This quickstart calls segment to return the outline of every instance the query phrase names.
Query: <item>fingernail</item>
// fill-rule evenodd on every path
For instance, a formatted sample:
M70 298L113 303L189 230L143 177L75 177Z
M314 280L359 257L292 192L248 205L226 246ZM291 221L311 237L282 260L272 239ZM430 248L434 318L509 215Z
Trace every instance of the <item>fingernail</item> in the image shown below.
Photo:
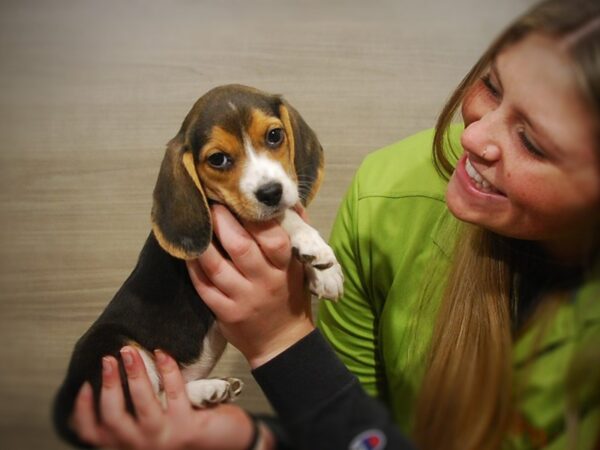
M89 382L85 382L82 386L80 391L80 395L85 398L87 398L91 397L92 393L92 389L90 384Z
M154 353L155 353L155 357L158 364L162 365L166 364L167 360L167 358L166 354L162 351L158 349L156 349Z
M109 357L103 357L102 361L103 373L106 375L110 375L112 371L112 365L111 365Z
M130 349L126 347L122 349L121 349L120 353L125 367L129 368L132 367L133 363L133 357Z

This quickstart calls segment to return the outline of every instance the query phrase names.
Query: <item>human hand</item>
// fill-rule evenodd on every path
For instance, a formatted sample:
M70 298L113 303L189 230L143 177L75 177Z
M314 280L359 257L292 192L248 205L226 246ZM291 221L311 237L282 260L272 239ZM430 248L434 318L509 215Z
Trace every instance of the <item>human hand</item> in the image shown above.
M241 225L226 208L216 204L212 209L214 231L226 253L231 259L225 258L212 242L205 252L196 260L188 261L188 268L192 282L201 297L217 317L223 336L242 352L253 368L260 366L290 346L313 330L310 296L304 282L304 267L293 257L289 237L276 220L258 223L245 222Z
M102 387L99 406L101 421L96 420L92 390L88 383L84 384L76 400L72 423L74 429L83 441L95 446L134 450L173 450L177 449L220 450L247 450L252 440L254 430L251 418L239 407L229 404L223 404L207 409L193 409L186 394L184 380L176 362L163 352L156 352L156 362L160 373L167 404L164 409L156 397L139 353L133 347L124 347L121 352L126 371L128 384L137 417L132 416L126 409L117 360L113 357L103 357ZM268 432L265 427L262 434L268 440Z

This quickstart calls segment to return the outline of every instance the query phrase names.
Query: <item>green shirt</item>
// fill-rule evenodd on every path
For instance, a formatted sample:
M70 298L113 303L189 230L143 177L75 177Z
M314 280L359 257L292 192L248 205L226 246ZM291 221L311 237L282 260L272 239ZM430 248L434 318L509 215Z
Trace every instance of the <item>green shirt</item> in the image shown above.
M431 156L433 131L427 130L380 150L368 156L360 167L340 208L332 231L331 242L345 273L344 296L338 303L322 302L319 311L319 327L348 368L357 376L368 393L385 401L401 429L408 434L412 425L414 401L419 389L424 370L424 363L459 222L449 213L445 203L446 182L436 173ZM519 396L517 407L532 431L511 437L512 448L567 448L565 426L566 396L565 379L575 350L584 347L598 358L600 347L600 280L596 276L576 294L572 302L562 305L552 319L541 341L535 326L520 338L514 346L514 365L517 381L527 373L527 381ZM597 398L589 390L580 395L579 444L576 448L592 448L600 423L600 409ZM461 129L452 128L451 139L454 148L460 149L459 138ZM537 349L532 363L524 365L533 348Z

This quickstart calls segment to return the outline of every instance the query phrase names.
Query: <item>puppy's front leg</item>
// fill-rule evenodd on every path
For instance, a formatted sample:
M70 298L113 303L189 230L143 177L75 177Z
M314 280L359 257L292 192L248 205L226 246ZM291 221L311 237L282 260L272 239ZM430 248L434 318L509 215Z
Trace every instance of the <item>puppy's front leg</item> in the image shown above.
M311 292L321 298L336 300L343 294L343 275L341 267L337 261L334 253L330 246L325 242L316 229L307 224L294 209L287 209L281 221L282 226L290 236L291 244L299 259L304 265Z

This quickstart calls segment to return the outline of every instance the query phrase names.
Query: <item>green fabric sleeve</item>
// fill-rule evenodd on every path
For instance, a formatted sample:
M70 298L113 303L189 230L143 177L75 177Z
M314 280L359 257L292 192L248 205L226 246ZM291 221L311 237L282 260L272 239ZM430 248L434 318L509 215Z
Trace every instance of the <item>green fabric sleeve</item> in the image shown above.
M334 308L330 302L321 303L318 323L321 330L349 370L358 377L365 390L372 396L379 396L379 360L376 356L376 316L364 286L357 236L358 177L355 177L339 210L334 225L330 242L343 268L345 280L344 284L343 307Z

